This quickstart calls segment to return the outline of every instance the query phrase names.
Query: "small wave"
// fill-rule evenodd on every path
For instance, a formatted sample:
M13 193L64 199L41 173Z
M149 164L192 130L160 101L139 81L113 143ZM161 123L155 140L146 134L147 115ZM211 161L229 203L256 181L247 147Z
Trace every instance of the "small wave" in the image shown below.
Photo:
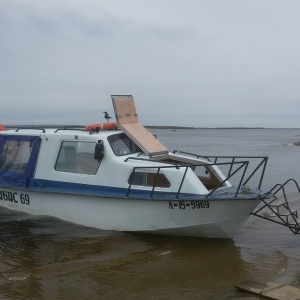
M4 276L7 280L12 281L23 281L29 278L31 274L32 273L27 273L25 274L4 274Z
M300 146L300 142L297 142L293 143L286 143L283 145L288 146Z
M280 276L285 274L287 271L287 269L283 268L282 268L278 270L278 275L280 275Z
M164 251L158 254L158 256L167 256L171 254L172 254L172 250L166 250L168 251Z

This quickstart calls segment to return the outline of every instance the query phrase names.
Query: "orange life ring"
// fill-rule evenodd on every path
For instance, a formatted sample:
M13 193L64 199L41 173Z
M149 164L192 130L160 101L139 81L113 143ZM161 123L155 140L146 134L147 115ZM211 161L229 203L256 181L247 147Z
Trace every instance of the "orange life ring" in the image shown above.
M6 127L0 124L0 131L4 131L8 129L4 128Z
M106 123L92 124L85 126L84 130L93 131L99 132L101 130L116 130L118 127L117 123L109 122L111 123Z

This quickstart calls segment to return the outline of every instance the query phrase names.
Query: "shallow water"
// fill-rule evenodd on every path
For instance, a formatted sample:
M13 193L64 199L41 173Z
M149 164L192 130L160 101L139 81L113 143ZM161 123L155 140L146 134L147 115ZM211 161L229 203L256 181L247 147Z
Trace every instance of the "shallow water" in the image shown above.
M0 207L0 299L229 299L259 299L255 296L243 293L234 289L234 285L244 280L251 280L281 282L300 287L300 236L294 236L288 229L252 216L233 240L226 240L154 236L97 230L68 223L50 217L29 215ZM265 189L269 188L278 182L282 183L290 177L300 179L298 166L300 147L292 144L300 140L300 130L296 129L206 129L184 130L179 129L175 132L168 130L156 130L152 132L171 149L178 149L204 155L264 155L269 156L268 168L265 177ZM293 195L292 200L300 207L299 200Z

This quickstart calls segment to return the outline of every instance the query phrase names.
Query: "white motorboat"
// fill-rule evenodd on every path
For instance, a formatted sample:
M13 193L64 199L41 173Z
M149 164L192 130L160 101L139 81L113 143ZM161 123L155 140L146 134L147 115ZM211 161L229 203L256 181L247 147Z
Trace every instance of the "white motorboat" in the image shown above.
M83 128L55 128L23 127L8 129L0 126L0 205L9 208L33 214L52 216L63 220L101 229L158 234L217 238L225 238L232 237L246 221L251 213L259 215L261 208L255 212L257 205L262 203L276 213L282 219L277 206L272 206L276 193L260 191L268 157L210 157L175 151L171 152L164 146L144 127L140 124L132 96L112 96L117 123L92 124ZM297 234L299 230L296 213L290 210L286 202L282 203L289 212L291 221L286 222ZM255 188L250 187L250 182L258 177ZM230 181L237 181L235 187ZM252 159L257 164L253 168ZM285 188L281 185L277 190Z

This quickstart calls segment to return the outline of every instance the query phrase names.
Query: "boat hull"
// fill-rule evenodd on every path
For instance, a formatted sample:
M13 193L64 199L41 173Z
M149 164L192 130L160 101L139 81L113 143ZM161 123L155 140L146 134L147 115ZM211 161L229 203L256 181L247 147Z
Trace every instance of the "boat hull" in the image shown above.
M0 205L8 208L17 210L32 214L52 216L68 222L72 222L77 224L105 230L112 230L132 232L139 232L166 235L187 236L217 238L232 238L235 234L245 222L260 200L256 199L237 198L233 199L224 199L174 200L123 198L104 197L63 193L34 191L25 189L20 189L0 188Z

